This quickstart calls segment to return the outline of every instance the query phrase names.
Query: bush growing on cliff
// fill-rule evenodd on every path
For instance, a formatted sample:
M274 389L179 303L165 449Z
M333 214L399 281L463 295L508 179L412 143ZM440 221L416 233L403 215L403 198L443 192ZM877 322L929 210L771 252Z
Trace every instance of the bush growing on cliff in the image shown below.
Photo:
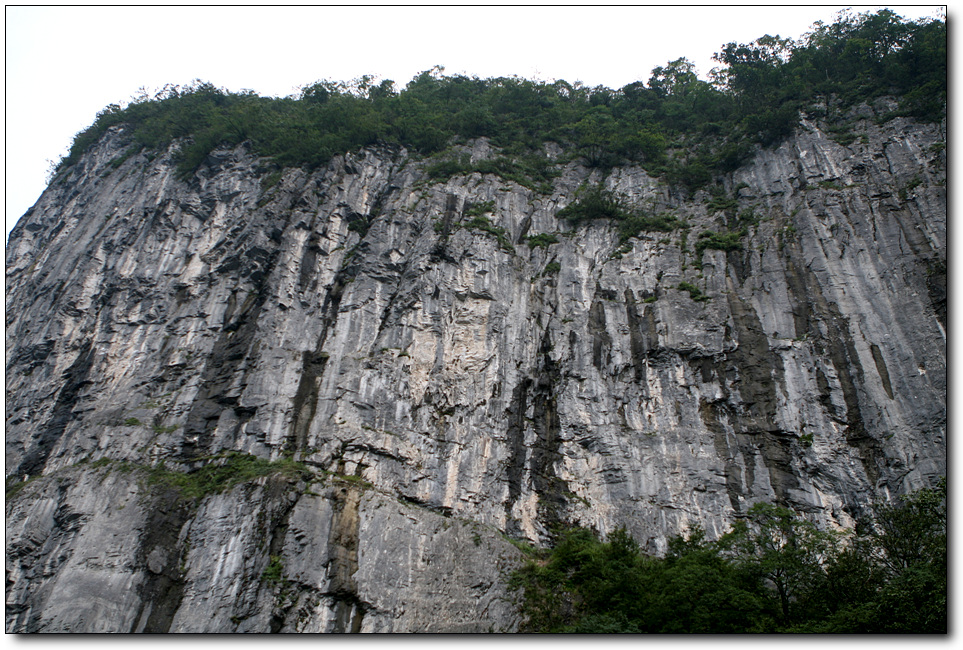
M577 224L597 220L606 220L623 221L631 217L633 211L624 198L600 185L582 186L576 194L576 200L559 211L556 216L560 219L565 219Z
M699 528L670 540L668 553L663 558L645 556L624 529L615 530L604 543L593 532L579 528L558 530L554 547L540 552L512 575L510 585L519 595L524 631L606 633L746 633L769 632L873 633L884 632L946 633L946 486L945 479L932 488L924 488L894 504L876 506L875 515L848 535L820 530L788 509L759 503L722 538L710 542Z
M599 185L581 187L576 195L576 200L558 212L556 216L576 224L581 224L597 220L609 220L617 222L620 242L623 243L642 232L669 232L679 227L682 223L670 213L651 215L632 205L622 196Z
M552 233L538 233L538 234L526 237L526 244L531 248L547 248L550 246L559 242L558 237Z
M706 230L700 234L695 245L696 255L699 256L707 249L721 250L727 252L742 249L743 246L741 240L748 232L744 229L736 231L730 231L721 233Z

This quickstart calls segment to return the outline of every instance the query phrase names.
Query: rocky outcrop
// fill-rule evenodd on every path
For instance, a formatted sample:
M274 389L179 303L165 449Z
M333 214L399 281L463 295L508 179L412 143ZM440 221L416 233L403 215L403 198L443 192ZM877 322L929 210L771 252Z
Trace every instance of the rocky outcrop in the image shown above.
M578 523L606 533L622 525L651 553L663 553L668 539L695 524L717 537L756 501L789 505L823 527L851 526L870 503L920 487L945 471L946 208L944 135L939 126L897 120L858 122L858 140L844 147L809 121L777 149L764 150L724 182L729 210L702 192L690 197L633 167L603 173L569 162L545 195L497 176L474 173L434 182L405 150L374 147L336 158L323 171L274 171L246 147L215 151L190 180L178 178L169 152L128 156L124 127L114 127L44 194L13 231L7 247L7 631L512 631L519 623L505 577L524 557L519 545L548 543L555 523ZM669 233L643 232L623 245L611 222L574 226L556 216L583 183L600 183L653 213L668 212L688 225ZM228 462L226 451L303 465L302 474L274 473L196 493L156 479L159 466L172 475ZM713 247L704 232L741 232L737 246ZM463 147L474 161L497 155L483 139Z

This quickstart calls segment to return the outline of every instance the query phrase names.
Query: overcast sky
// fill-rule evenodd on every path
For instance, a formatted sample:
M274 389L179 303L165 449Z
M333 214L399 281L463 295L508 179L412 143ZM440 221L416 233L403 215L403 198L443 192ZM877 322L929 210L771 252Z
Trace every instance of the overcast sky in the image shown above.
M652 68L684 56L694 63L701 78L716 64L710 57L729 41L748 42L768 33L798 39L818 20L832 22L841 5L795 7L761 6L725 7L417 7L6 7L6 230L6 234L42 193L49 166L67 152L74 135L91 124L103 106L128 101L142 86L154 92L168 83L185 84L197 78L232 91L251 89L262 95L285 96L318 79L349 80L365 74L392 79L402 86L418 73L442 64L448 73L485 77L514 75L541 80L561 79L617 88L636 80L647 81ZM907 19L938 15L936 6L888 6ZM853 5L853 11L876 10L880 7Z

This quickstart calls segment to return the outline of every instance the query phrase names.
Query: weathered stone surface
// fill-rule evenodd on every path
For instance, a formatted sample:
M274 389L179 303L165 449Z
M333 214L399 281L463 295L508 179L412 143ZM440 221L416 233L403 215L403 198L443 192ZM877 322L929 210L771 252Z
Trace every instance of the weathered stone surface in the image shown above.
M875 498L890 498L945 473L946 203L942 129L898 119L879 126L866 119L856 142L844 148L808 121L778 149L764 150L726 181L726 190L759 218L736 251L694 250L700 232L723 230L727 216L707 210L706 195L684 196L636 168L618 168L608 175L570 163L545 196L496 176L473 174L431 184L405 151L375 147L337 158L316 174L287 169L274 186L246 146L215 152L189 182L177 179L168 151L149 160L143 153L111 167L127 146L122 126L112 130L19 222L7 245L6 476L35 478L7 501L7 631L511 631L518 623L504 577L523 557L502 535L545 543L555 522L581 523L606 533L624 525L649 552L664 552L668 538L697 523L715 537L756 501L775 501L803 512L820 526L847 526ZM317 470L313 483L268 477L189 502L144 480L142 470L121 471L119 462L187 469L229 449L275 460L287 454ZM691 227L671 233L642 233L625 252L611 223L574 226L555 217L583 181L600 182L655 212L670 211ZM463 226L471 206L494 201L489 218L511 242ZM529 248L525 237L555 232L559 243ZM495 155L486 141L467 148L474 159ZM697 301L679 283L695 284L709 300Z

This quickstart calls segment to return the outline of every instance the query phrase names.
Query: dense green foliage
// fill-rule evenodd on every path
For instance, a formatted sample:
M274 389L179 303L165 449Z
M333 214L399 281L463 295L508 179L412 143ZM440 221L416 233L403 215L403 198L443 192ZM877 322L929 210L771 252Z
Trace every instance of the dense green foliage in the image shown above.
M531 248L547 248L550 246L559 242L558 238L555 234L549 233L539 233L539 234L527 237L525 243Z
M838 118L847 106L887 94L900 98L900 112L933 121L946 114L946 25L944 21L906 22L887 10L873 14L843 15L831 25L819 24L798 43L767 35L750 44L729 43L716 57L723 67L711 72L711 82L698 79L691 63L683 58L654 69L648 83L635 82L616 90L561 81L539 82L514 77L485 79L444 75L442 67L420 73L399 91L390 79L377 84L368 75L349 83L322 81L304 87L298 96L281 98L261 97L250 91L231 93L198 81L185 88L170 85L151 99L145 93L127 106L112 105L100 113L92 126L78 135L59 169L69 166L112 125L131 124L132 144L125 157L142 148L156 150L180 138L185 139L178 154L180 172L189 177L215 147L250 141L259 154L273 158L278 166L318 167L336 154L374 143L402 145L423 155L442 153L453 143L484 136L503 151L501 158L472 164L460 159L440 158L428 171L435 178L471 171L494 173L542 190L551 178L553 162L543 155L543 143L556 142L566 151L560 162L577 156L589 165L604 168L631 161L692 190L743 164L757 144L769 145L792 132L800 110L814 111L846 136Z
M645 556L624 529L615 530L604 543L591 531L575 527L558 532L555 547L529 560L525 567L513 574L511 586L520 593L526 631L548 632L750 633L757 632L886 632L945 633L947 628L946 483L942 479L935 488L922 489L893 505L877 505L874 517L850 533L824 532L786 508L758 503L719 540L709 541L700 529L672 540L665 558Z
M568 220L576 224L597 220L610 220L616 222L620 240L624 242L642 232L669 232L681 226L683 222L669 213L652 215L637 207L630 204L626 198L599 185L581 187L576 194L576 200L557 213L558 218Z
M700 257L705 248L726 251L738 250L742 248L741 238L748 234L745 229L737 231L730 231L722 233L707 230L700 233L695 245L696 254Z

